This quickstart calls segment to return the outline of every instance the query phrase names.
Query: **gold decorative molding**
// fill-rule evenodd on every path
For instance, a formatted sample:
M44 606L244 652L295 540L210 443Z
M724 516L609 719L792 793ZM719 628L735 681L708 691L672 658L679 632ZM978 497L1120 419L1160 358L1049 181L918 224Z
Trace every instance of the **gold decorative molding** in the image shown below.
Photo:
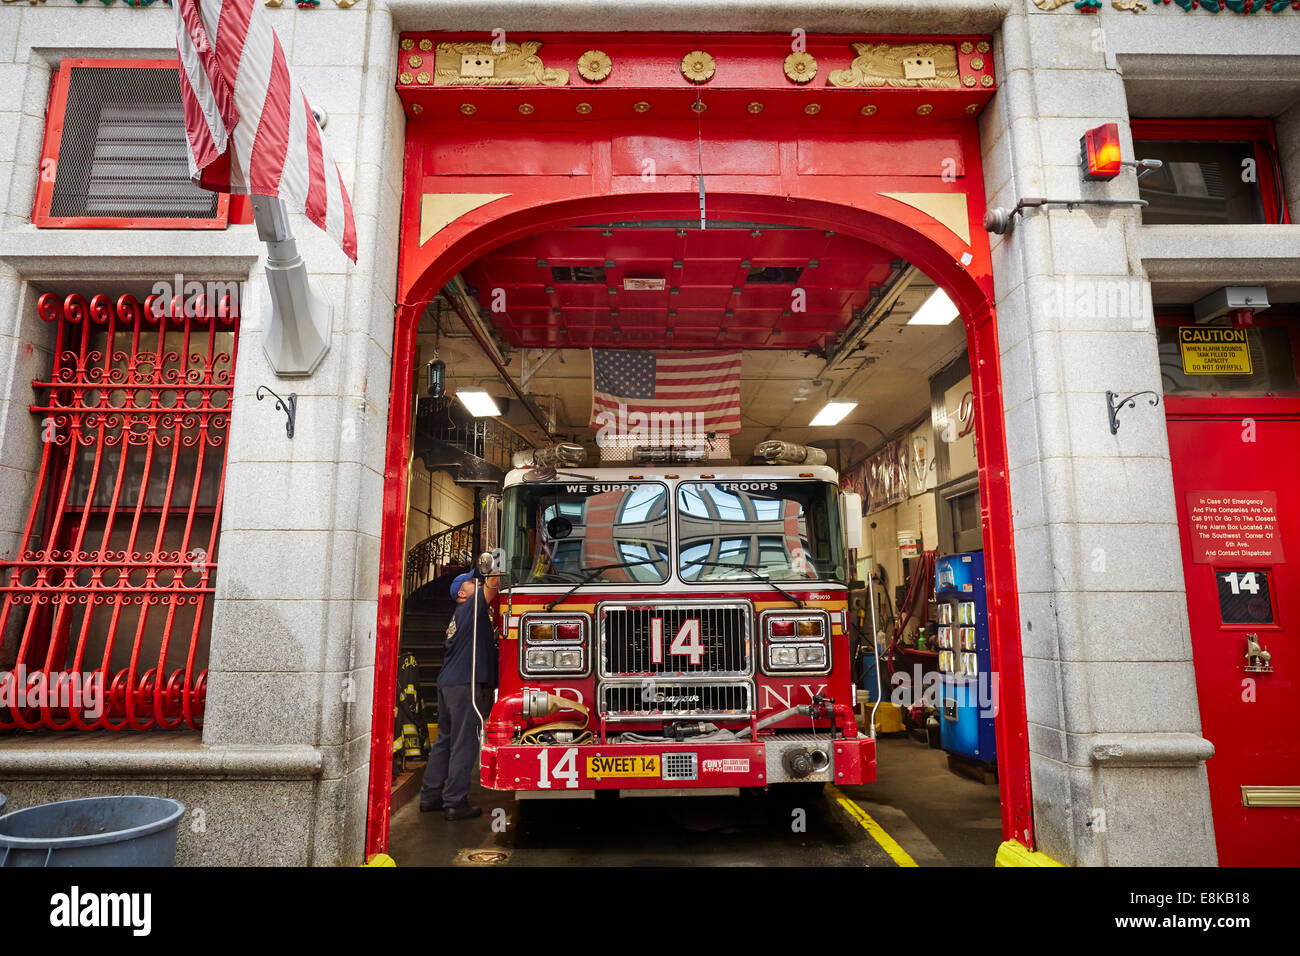
M917 209L937 221L969 246L970 242L969 217L965 193L919 193L883 192L878 194Z
M808 52L792 52L785 59L783 65L785 74L793 83L802 84L810 82L816 75L818 68L817 60Z
M511 194L493 194L453 193L451 194L422 194L421 201L419 244L421 245L452 222L471 211Z
M580 76L585 80L592 83L599 83L608 77L612 71L612 60L609 55L599 50L589 50L580 57L577 63L577 69Z
M1125 10L1138 14L1147 8L1147 3L1142 0L1112 0L1112 8L1119 10Z
M705 51L692 51L682 58L680 69L683 76L688 80L698 85L706 82L713 77L716 71L716 63L713 57Z
M1040 9L1049 11L1054 10L1068 3L1073 2L1073 0L1033 0L1034 4Z
M1300 786L1292 785L1241 785L1242 803L1243 807L1300 807Z
M494 47L493 42L459 41L437 43L435 51L433 86L565 86L570 78L567 70L546 67L538 53L542 45L540 41L507 42Z
M863 87L927 88L959 89L961 84L958 73L957 48L950 44L919 43L915 44L853 43L852 48L857 54L847 69L830 71L829 84L840 88Z

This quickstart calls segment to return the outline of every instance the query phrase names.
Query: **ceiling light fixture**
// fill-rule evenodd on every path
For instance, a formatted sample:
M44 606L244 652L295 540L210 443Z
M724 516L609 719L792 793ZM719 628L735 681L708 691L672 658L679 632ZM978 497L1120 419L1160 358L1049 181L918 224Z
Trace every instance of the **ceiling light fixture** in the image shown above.
M937 288L916 311L906 324L911 325L924 325L941 326L950 324L960 314L958 309L944 290Z
M841 401L831 400L820 410L810 423L812 427L832 426L840 423L859 403L855 401Z
M500 409L494 400L483 388L462 388L457 391L456 397L474 417L496 417L502 414Z

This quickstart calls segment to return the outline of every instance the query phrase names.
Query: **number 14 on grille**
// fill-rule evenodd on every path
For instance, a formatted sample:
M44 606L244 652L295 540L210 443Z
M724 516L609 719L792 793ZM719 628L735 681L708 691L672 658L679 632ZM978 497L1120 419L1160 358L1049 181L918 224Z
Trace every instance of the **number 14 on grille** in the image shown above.
M701 638L700 619L688 618L682 624L669 645L669 654L676 656L688 656L692 666L700 666L706 649ZM659 617L651 618L651 662L656 665L664 663L664 646L663 619Z

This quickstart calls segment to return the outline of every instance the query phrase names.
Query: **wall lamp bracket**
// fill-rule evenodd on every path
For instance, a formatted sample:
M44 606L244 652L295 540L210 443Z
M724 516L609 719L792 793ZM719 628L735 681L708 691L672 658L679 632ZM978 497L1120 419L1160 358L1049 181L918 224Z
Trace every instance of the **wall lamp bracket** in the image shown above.
M1022 214L1025 209L1053 205L1060 205L1072 210L1078 206L1148 206L1148 201L1140 199L1129 200L1100 198L1052 199L1041 197L1025 197L1018 201L1015 207L1009 211L1001 207L988 210L984 217L984 227L987 232L1004 235L1012 230L1015 215Z
M297 397L296 393L291 393L284 399L266 386L262 385L257 388L255 395L259 402L264 398L263 391L275 398L277 410L285 411L286 417L286 434L289 439L293 439L294 435L296 416Z
M1148 390L1132 394L1117 401L1117 393L1107 390L1106 395L1108 406L1110 429L1112 435L1117 434L1120 424L1117 416L1119 411L1125 407L1135 408L1135 398L1146 395L1151 396L1149 403L1153 408L1159 404L1159 397L1155 392Z

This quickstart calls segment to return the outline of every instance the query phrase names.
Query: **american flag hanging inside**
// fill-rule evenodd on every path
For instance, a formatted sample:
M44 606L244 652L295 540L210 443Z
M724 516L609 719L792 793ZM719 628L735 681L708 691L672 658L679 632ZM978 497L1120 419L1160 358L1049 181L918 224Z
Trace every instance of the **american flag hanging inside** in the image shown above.
M331 236L354 262L357 257L356 230L350 200L302 89L289 73L283 48L258 0L174 0L180 80L192 181L204 188L220 192L278 197Z
M652 351L595 349L593 353L593 398L591 426L598 427L613 420L624 421L631 414L681 414L686 431L713 432L720 434L737 434L740 429L740 351Z

